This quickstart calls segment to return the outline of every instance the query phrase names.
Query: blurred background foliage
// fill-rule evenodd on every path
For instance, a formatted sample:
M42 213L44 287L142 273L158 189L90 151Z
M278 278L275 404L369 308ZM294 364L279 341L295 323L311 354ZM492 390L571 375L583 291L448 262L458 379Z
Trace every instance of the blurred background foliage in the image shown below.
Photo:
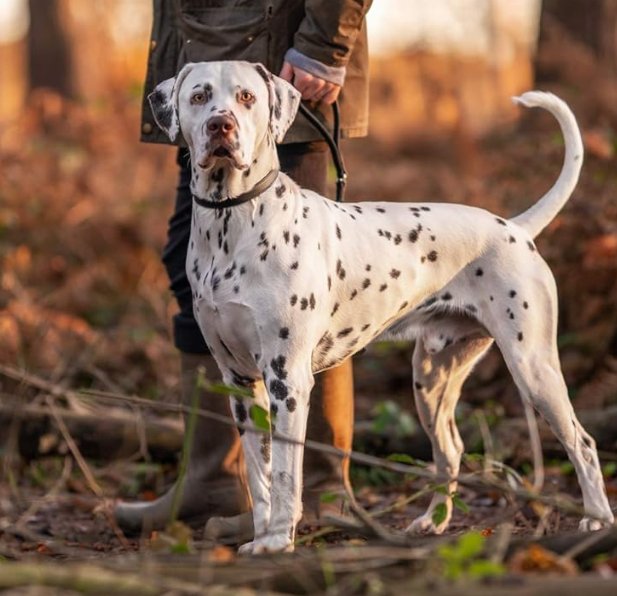
M176 170L171 148L138 144L141 87L149 44L150 0L2 0L0 10L0 362L24 368L64 387L86 387L132 393L172 402L177 392L178 372L168 324L175 308L159 258L173 201ZM518 112L509 97L532 87L552 89L571 103L583 128L588 157L581 182L569 204L538 243L558 278L561 302L560 343L567 380L579 407L596 408L617 402L617 217L615 153L617 122L617 57L614 32L617 21L617 3L607 0L444 0L436 4L417 0L376 1L370 14L371 62L371 135L366 139L344 144L350 177L347 199L428 200L460 202L485 207L507 217L525 209L550 187L561 167L563 145L555 123L544 114ZM410 346L397 344L372 347L355 361L359 416L369 416L375 400L392 399L410 407ZM490 354L467 385L466 398L473 404L493 399L509 412L519 412L518 397L497 353ZM15 393L15 385L0 379L0 392Z

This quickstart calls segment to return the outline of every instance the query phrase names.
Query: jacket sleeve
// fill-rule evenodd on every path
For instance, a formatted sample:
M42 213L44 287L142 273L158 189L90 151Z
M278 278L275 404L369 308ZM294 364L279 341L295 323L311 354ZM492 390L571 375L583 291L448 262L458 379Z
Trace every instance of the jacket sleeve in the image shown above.
M294 37L294 49L301 54L326 66L337 68L345 68L348 62L357 36L362 26L364 18L373 0L305 0L305 16L299 28Z

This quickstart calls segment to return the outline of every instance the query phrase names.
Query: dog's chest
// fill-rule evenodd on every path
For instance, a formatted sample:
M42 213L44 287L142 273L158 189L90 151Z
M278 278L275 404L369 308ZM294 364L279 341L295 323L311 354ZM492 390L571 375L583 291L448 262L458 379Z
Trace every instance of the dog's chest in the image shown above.
M293 264L289 259L297 258L284 249L285 239L274 234L271 227L265 225L264 210L257 206L255 213L229 209L211 213L200 213L193 219L187 256L186 269L192 292L194 313L207 343L220 365L245 375L258 373L256 365L268 327L267 321L278 316L282 306L276 303L277 289L287 288L289 281L286 273ZM292 247L295 239L290 235L289 243Z

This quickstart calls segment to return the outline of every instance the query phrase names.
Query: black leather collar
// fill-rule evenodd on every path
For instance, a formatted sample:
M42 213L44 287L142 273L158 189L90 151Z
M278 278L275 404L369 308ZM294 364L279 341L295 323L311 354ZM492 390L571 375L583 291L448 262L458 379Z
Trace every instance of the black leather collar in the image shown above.
M279 173L279 169L273 169L265 176L250 190L236 197L215 201L208 200L192 195L195 202L200 206L212 209L223 209L239 205L247 202L257 197L270 188L277 178Z

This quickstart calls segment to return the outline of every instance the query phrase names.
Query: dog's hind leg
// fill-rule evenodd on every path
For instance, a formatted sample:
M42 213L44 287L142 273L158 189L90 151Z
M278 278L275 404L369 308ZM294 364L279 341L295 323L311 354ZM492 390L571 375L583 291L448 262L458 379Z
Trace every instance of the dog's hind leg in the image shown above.
M511 315L507 320L509 324L498 323L499 306L490 313L485 325L496 341L523 399L528 400L548 424L565 449L575 469L582 492L585 515L579 527L584 530L593 530L612 523L614 518L609 505L594 440L589 435L580 424L575 415L561 370L556 340L557 332L557 294L554 279L547 265L538 259L532 275L509 276L507 287L493 289L496 298L505 294ZM494 304L503 306L502 299L495 299Z
M463 444L457 429L454 414L455 407L459 399L462 385L474 366L488 350L493 341L490 337L475 337L464 338L436 354L429 353L421 339L416 342L413 358L414 386L415 401L421 424L431 440L434 461L437 474L446 481L446 493L435 493L426 513L414 520L405 531L412 533L441 533L446 529L452 514L452 496L456 489L461 457L463 452ZM437 507L446 507L442 515L438 515Z
M614 519L607 497L594 439L588 434L578 421L569 398L567 388L559 364L555 339L538 342L538 337L530 337L529 341L534 343L533 347L514 345L510 342L498 342L507 365L524 399L528 399L536 410L545 420L564 447L569 458L575 469L583 496L584 516L579 526L581 530L595 530L613 523Z

